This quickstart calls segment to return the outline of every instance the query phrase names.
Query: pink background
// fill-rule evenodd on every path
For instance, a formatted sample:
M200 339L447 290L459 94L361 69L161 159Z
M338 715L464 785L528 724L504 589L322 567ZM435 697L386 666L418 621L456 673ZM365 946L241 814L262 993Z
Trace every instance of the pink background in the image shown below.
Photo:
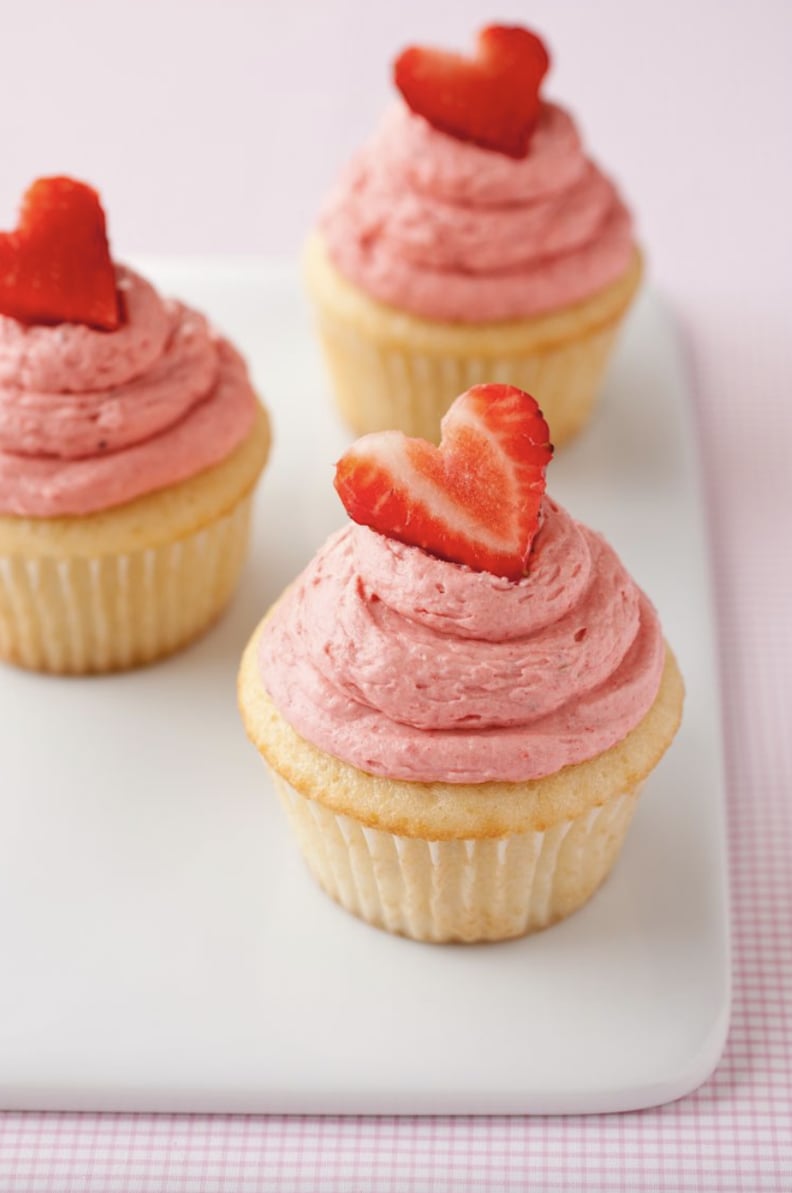
M761 281L776 269L778 249L786 231L790 176L789 58L792 24L788 0L670 0L660 3L599 0L535 0L530 3L406 0L386 4L372 0L75 0L27 0L7 8L2 77L0 227L12 222L17 198L31 177L67 171L92 181L105 196L116 255L137 251L294 253L324 191L347 154L368 132L391 96L390 63L396 51L413 40L465 49L477 27L491 18L529 22L546 33L555 61L546 91L574 107L593 152L621 181L634 206L657 279L680 287L703 286L715 270L720 283Z
M556 60L547 92L575 108L594 154L619 178L634 207L655 282L673 299L685 331L696 385L703 471L711 512L713 566L718 606L730 804L735 956L734 1011L729 1045L717 1074L699 1092L671 1107L636 1115L557 1120L338 1120L120 1116L8 1115L0 1118L0 1190L124 1191L318 1190L422 1193L426 1190L653 1190L781 1193L792 1188L792 641L792 465L792 163L792 4L787 0L671 0L654 4L615 0L535 0L530 4L353 0L316 3L185 0L29 0L4 7L1 124L0 225L11 225L19 192L37 174L64 170L93 181L105 194L116 255L142 251L294 254L329 181L389 98L388 64L397 48L416 40L464 48L476 27L496 16L532 24L545 32Z

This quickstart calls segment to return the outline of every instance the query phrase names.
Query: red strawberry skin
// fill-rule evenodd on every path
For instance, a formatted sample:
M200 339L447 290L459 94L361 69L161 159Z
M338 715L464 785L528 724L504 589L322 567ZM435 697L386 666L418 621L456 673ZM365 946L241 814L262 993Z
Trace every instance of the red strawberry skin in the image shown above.
M526 156L541 109L540 86L551 62L542 40L525 28L490 25L479 34L475 58L419 47L410 47L401 54L394 64L394 81L412 110L423 117L435 128L458 139L517 158Z
M416 546L444 559L516 581L525 575L532 541L538 528L539 510L545 487L545 472L552 455L548 426L534 398L515 387L498 384L477 385L455 400L442 422L440 447L395 431L369 434L355 442L336 466L335 487L350 517L386 536Z
M116 330L120 322L120 309L113 263L109 251L104 213L97 193L85 184L66 177L40 178L26 192L22 201L18 226L14 231L0 233L0 313L32 324L80 323L108 331Z

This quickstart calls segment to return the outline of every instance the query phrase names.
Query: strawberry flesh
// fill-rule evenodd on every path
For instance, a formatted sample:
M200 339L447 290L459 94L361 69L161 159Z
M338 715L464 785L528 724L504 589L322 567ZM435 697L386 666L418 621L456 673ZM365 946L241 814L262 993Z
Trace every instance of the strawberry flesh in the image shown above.
M108 245L104 213L97 193L86 184L64 177L37 179L23 197L18 225L15 231L0 233L0 313L30 324L80 323L108 331L116 330L120 322L120 308L114 268Z
M369 434L355 442L336 466L335 487L350 517L390 538L416 546L444 559L516 581L525 575L532 542L538 528L540 507L545 488L545 470L553 454L547 424L534 398L515 387L498 384L477 385L455 400L442 422L440 447L393 431Z
M410 47L401 54L394 64L395 83L410 108L437 129L458 139L517 158L525 157L541 110L540 85L549 67L549 56L543 43L535 34L521 27L489 26L479 34L475 58L419 47Z

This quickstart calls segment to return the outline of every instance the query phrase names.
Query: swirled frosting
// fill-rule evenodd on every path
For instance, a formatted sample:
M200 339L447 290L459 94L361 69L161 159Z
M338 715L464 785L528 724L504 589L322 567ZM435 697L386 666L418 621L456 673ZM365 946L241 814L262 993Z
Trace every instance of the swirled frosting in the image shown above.
M366 772L424 782L525 781L590 758L621 740L645 715L658 692L664 660L664 644L656 612L602 537L577 523L554 502L546 498L526 577L517 583L441 560L353 523L332 537L281 600L264 628L260 645L261 680L283 717L309 742Z
M255 422L256 401L242 358L230 344L215 334L202 315L178 302L162 299L151 285L134 272L119 265L117 271L126 317L120 329L109 334L83 325L31 326L0 315L0 513L38 517L86 514L105 509L185 479L222 460L245 438Z
M456 139L438 131L402 104L389 111L372 141L353 160L321 213L320 228L328 253L339 271L374 299L428 319L475 323L530 317L581 301L616 280L628 267L633 249L631 218L613 185L585 155L573 120L562 108L544 105L527 157L518 160Z

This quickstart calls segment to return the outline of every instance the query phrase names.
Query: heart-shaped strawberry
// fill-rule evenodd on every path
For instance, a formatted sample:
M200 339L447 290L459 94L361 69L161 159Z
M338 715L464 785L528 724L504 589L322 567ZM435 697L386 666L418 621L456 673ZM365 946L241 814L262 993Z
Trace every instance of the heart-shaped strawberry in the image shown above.
M476 58L419 47L410 47L399 56L394 65L395 82L410 108L437 129L459 139L517 158L525 157L541 108L540 85L549 67L549 55L543 43L535 34L521 27L489 26L478 35Z
M514 580L524 576L531 544L538 527L539 508L545 489L545 471L552 455L548 426L534 398L516 387L500 384L475 386L456 399L441 423L442 438L439 448L425 440L406 437L401 431L388 431L366 435L353 444L336 466L335 488L351 518L389 537L419 547L442 558Z
M24 193L17 230L0 234L0 314L11 316L23 322L51 324L63 322L83 323L104 330L114 330L119 326L120 314L114 267L110 256L104 214L97 193L85 184L66 177L40 178Z

